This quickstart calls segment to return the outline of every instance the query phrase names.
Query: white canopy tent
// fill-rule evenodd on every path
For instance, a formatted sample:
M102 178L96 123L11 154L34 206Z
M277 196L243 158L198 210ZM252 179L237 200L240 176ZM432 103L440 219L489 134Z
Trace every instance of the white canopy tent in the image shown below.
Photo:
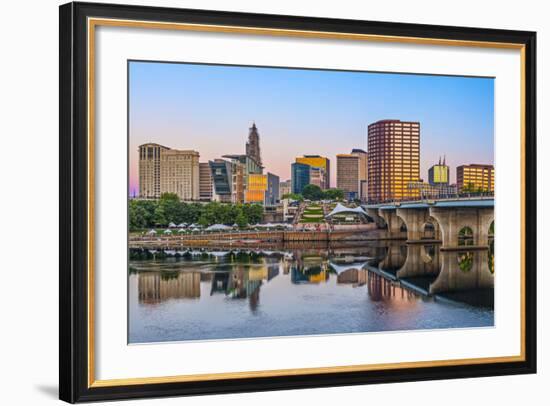
M364 267L369 263L367 262L363 262L347 264L338 264L331 261L330 263L329 261L329 266L339 275L345 272L353 269L360 270L364 269Z
M212 231L229 230L233 227L222 224L215 224L213 225L212 225L207 228L206 227L206 231Z
M351 208L345 206L340 203L339 202L336 206L326 217L331 217L337 214L357 214L362 215L366 217L368 217L367 213L360 207Z

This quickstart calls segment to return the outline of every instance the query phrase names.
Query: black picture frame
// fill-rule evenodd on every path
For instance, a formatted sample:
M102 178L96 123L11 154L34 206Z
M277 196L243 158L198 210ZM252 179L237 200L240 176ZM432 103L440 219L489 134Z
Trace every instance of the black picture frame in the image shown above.
M60 6L60 24L59 43L60 57L59 96L60 151L59 172L60 190L59 315L60 319L59 336L59 398L68 402L73 402L153 397L244 392L443 379L536 373L536 133L536 36L535 32L334 19L151 7L85 3L76 2ZM525 252L524 259L525 275L524 308L525 357L524 361L363 371L214 380L195 382L156 383L98 387L90 387L88 377L88 295L89 289L86 271L88 264L88 239L87 138L87 17L95 17L250 27L397 36L421 38L520 44L524 46L525 58L525 84L524 136L525 158L524 178L525 198L524 204Z

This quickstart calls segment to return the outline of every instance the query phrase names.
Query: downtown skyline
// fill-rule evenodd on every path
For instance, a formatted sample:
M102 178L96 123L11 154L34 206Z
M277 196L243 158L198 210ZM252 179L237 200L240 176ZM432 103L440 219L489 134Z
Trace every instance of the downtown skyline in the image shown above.
M493 165L493 79L376 73L241 67L141 62L130 62L129 122L130 126L130 171L129 196L138 191L138 145L153 142L179 149L197 150L203 163L226 154L244 153L243 139L250 124L255 121L260 132L263 163L267 170L278 175L282 181L290 178L290 165L298 155L318 154L336 162L336 155L357 148L367 150L367 128L369 123L384 119L417 120L422 126L420 176L427 182L427 170L445 153L450 168L475 162ZM331 185L336 185L336 172L334 167L330 174ZM457 175L452 169L450 181L454 183Z

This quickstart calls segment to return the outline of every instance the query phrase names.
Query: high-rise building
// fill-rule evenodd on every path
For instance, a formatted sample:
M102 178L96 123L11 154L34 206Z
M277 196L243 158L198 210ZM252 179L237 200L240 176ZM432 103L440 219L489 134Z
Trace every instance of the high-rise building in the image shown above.
M279 176L278 176L269 172L267 174L267 190L265 196L265 206L276 206L280 200L279 196L280 182Z
M409 183L409 188L416 190L419 195L419 198L423 200L426 199L442 199L456 196L457 190L457 184L438 184L434 185L421 181L419 182L413 182Z
M291 180L285 180L287 181L280 182L279 185L279 200L283 200L283 196L287 195L291 193L292 193L292 185Z
M183 150L167 149L161 150L160 159L160 193L175 193L183 200L199 200L199 152L191 150Z
M159 198L161 193L161 183L160 179L161 175L160 164L161 158L161 151L169 150L169 148L153 143L148 143L139 146L139 197L144 198Z
M251 157L247 155L238 154L226 155L222 157L230 159L233 166L233 176L234 192L233 203L243 203L246 199L246 192L248 183L248 179L251 174L262 174L263 168Z
M232 203L244 203L245 199L246 181L246 172L245 165L238 161L232 161Z
M321 188L322 189L326 189L326 173L324 169L325 168L319 167L310 166L310 184L315 185Z
M324 184L326 189L330 188L330 161L328 158L318 155L303 155L305 156L295 158L295 162L308 165L312 167L323 168L325 176L324 180Z
M336 154L337 168L337 188L343 190L345 199L350 200L358 199L360 196L360 181L359 177L361 162L360 157L354 154Z
M262 165L259 134L254 122L252 126L249 130L248 141L246 144L246 155L253 159L261 168Z
M296 162L291 164L291 181L292 193L301 194L303 190L306 185L310 184L310 165Z
M213 188L213 200L221 202L231 202L233 194L233 184L232 163L228 161L220 159L209 161L211 172Z
M366 201L368 192L367 188L368 182L368 154L364 150L355 148L351 150L351 154L357 156L359 159L359 172L358 176L359 180L359 198L364 201Z
M209 162L199 162L199 200L204 201L212 201L212 175Z
M412 182L419 182L420 176L420 122L403 122L399 120L382 120L368 125L368 201L377 202L391 200L418 199L418 191L407 187Z
M263 167L256 162L253 158L247 155L237 154L229 154L222 157L229 159L233 162L239 162L244 166L244 170L246 175L253 173L259 174L263 173Z
M268 176L264 174L249 174L248 179L245 196L245 202L250 203L259 203L264 204L266 192L268 188Z
M493 165L477 164L470 164L468 165L462 165L457 167L457 187L459 192L494 192L494 169Z
M437 185L443 186L449 184L450 173L449 166L446 165L445 160L445 156L442 161L441 156L438 163L429 168L428 173L428 181L430 185L435 186L439 186Z

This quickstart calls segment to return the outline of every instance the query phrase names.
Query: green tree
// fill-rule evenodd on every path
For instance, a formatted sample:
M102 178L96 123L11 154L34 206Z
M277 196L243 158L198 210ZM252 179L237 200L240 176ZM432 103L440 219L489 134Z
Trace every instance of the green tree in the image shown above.
M344 197L344 192L343 190L334 188L335 189L328 189L324 191L323 192L323 198L329 200L342 200Z
M213 202L205 205L202 210L200 215L197 221L200 225L204 226L208 226L217 223L218 217L219 216L218 211L218 207L221 203Z
M247 226L247 219L242 210L238 213L238 214L235 219L235 223L240 227L242 228Z
M154 212L153 220L153 224L159 226L163 226L168 224L167 220L166 219L163 206L159 204L156 208Z
M304 198L309 200L316 201L321 200L323 197L323 192L321 188L319 186L311 184L307 184L303 189L302 194Z
M281 197L284 199L289 199L293 200L302 201L304 200L303 196L301 194L291 193L287 193L289 194L285 194Z
M172 222L178 224L183 221L183 211L184 207L177 194L173 193L163 193L160 198L158 204L163 208L165 220L168 223Z
M197 223L206 205L203 205L199 203L183 203L182 206L181 221L189 224L193 223Z
M142 229L153 226L153 220L154 212L158 204L154 201L146 200L134 200L130 200L128 208L129 210L129 227L131 231Z
M243 212L247 219L247 223L250 224L254 224L258 223L262 221L263 213L263 206L258 204L247 204L243 205Z

